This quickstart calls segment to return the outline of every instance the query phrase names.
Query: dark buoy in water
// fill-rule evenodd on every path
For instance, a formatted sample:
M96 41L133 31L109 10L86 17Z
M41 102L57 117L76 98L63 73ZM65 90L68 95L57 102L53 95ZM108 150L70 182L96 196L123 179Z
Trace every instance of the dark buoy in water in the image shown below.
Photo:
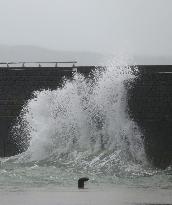
M78 180L78 188L80 189L84 189L84 182L89 180L89 178L85 177L81 178Z

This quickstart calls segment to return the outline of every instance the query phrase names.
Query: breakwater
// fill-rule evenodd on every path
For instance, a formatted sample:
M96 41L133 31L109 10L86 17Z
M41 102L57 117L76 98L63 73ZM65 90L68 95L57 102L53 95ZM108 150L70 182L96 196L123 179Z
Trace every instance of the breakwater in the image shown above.
M172 130L171 126L172 120L172 96L171 92L172 88L172 66L138 66L138 76L134 82L127 82L128 91L127 98L129 114L139 126L143 134L146 152L149 159L155 166L164 168L171 163L172 155ZM0 68L0 124L0 156L10 156L19 152L19 150L16 143L12 137L11 128L26 101L32 97L33 91L37 90L48 89L52 90L62 86L64 78L72 80L74 68L66 67L60 67L56 68L48 67L37 68L33 67L13 67L9 68ZM85 67L77 67L77 71L87 76L95 67L91 66Z
M164 168L172 163L172 67L171 65L163 66L165 65L143 66L138 66L139 74L136 79L128 90L128 103L129 111L131 116L138 124L144 136L145 149L147 156L154 166Z
M17 144L14 140L12 136L11 129L16 120L17 117L21 111L22 108L28 99L32 98L33 92L37 90L49 89L52 90L62 86L64 78L67 79L72 79L73 73L76 69L73 67L41 67L4 67L0 69L0 131L0 156L11 156L17 154L19 151ZM88 73L95 68L91 66L89 67L86 66L82 67L78 67L79 72L83 73L84 75L88 75Z

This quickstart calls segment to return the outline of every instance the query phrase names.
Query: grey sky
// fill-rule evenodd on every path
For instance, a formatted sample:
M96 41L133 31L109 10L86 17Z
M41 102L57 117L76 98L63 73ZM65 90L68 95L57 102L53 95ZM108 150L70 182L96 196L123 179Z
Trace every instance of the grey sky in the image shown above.
M0 35L0 44L15 45L36 45L59 50L69 50L94 51L104 53L112 53L116 51L124 51L132 54L143 55L172 55L172 0L0 0L0 26L1 30Z

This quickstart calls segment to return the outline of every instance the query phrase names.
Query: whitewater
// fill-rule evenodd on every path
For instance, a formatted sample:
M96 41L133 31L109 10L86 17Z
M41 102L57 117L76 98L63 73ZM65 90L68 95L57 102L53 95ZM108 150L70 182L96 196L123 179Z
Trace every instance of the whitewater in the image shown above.
M136 79L137 68L134 69L129 66L115 64L113 63L101 69L96 69L86 78L81 74L76 72L73 76L73 80L64 79L63 85L55 90L43 90L34 92L34 97L26 102L15 124L12 129L13 137L16 141L23 151L21 154L7 158L0 158L0 189L5 190L9 189L14 190L18 190L39 188L49 190L54 189L54 187L75 187L79 177L90 177L89 184L93 187L106 187L117 186L149 188L158 188L171 190L172 186L171 166L164 170L155 169L147 160L144 147L143 135L138 126L130 117L127 105L127 85Z

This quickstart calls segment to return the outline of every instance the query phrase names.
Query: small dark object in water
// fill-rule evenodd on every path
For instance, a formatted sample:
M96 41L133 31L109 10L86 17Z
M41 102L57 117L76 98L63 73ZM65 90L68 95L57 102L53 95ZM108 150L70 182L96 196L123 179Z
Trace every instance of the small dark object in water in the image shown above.
M78 188L83 189L84 189L84 182L89 180L89 178L85 177L81 178L78 180Z

